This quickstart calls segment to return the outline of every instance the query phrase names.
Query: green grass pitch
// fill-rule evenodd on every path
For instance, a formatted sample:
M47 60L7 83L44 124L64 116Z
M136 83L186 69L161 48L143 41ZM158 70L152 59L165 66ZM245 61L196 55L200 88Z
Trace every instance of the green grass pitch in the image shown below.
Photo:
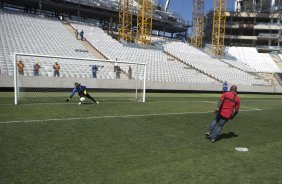
M134 184L143 183L177 184L192 183L230 183L249 184L267 183L274 184L282 182L282 96L262 95L240 95L242 102L242 110L234 120L227 123L223 129L221 139L213 145L204 135L210 122L214 116L212 112L215 108L219 95L215 94L147 94L147 103L125 102L110 102L99 99L100 104L85 104L78 106L76 98L69 103L64 103L66 96L58 98L54 101L50 97L47 104L21 104L17 106L12 105L12 93L0 93L0 183L9 184L13 183L38 184L43 183L66 184L107 183L112 184L119 183L123 184L130 183ZM237 152L234 147L247 147L249 152Z

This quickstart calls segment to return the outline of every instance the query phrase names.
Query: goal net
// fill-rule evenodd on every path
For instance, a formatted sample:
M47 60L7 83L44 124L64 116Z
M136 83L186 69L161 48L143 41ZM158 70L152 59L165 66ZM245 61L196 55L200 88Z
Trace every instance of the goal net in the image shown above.
M146 70L146 64L121 61L103 60L97 59L54 56L27 54L19 54L14 54L14 80L15 104L28 103L64 103L67 98L71 94L76 82L86 87L89 94L95 99L100 102L133 101L145 102ZM79 103L79 97L76 93L69 103ZM92 103L92 101L87 99L84 103Z

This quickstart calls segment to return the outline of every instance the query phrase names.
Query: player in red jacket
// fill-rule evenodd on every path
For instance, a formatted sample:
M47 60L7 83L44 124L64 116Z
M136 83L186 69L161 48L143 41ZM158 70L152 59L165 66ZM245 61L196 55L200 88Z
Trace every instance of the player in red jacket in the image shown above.
M240 99L237 93L237 87L238 86L232 85L229 92L226 92L222 94L216 110L216 116L214 120L211 123L209 127L208 132L204 135L211 137L211 141L214 143L218 138L221 132L222 128L228 120L233 119L238 113L240 106Z

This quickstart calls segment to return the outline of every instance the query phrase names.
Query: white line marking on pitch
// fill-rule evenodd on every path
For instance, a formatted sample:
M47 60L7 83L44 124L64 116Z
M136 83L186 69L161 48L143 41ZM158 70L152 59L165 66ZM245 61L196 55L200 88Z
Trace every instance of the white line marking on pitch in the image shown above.
M19 121L21 120L13 121L6 121L0 122L0 124L18 123L38 122L58 121L64 121L81 120L88 120L95 119L112 118L124 118L139 117L156 116L162 116L177 115L194 114L204 114L213 113L214 111L201 111L199 112L187 112L175 113L157 114L145 114L135 115L137 114L129 115L111 116L98 116L94 117L76 118L70 118L52 119L26 120ZM258 111L259 111L259 109L256 109L252 110L241 110L240 112Z

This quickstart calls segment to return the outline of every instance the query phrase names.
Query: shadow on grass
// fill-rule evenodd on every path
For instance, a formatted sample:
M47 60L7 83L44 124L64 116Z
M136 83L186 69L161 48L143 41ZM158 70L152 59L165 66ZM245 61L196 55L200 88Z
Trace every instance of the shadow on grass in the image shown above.
M238 135L233 132L229 132L229 133L226 134L226 133L220 135L218 139L219 140L224 139L228 139L238 137Z
M92 104L96 105L96 103L92 102L83 102L82 105L94 105Z

